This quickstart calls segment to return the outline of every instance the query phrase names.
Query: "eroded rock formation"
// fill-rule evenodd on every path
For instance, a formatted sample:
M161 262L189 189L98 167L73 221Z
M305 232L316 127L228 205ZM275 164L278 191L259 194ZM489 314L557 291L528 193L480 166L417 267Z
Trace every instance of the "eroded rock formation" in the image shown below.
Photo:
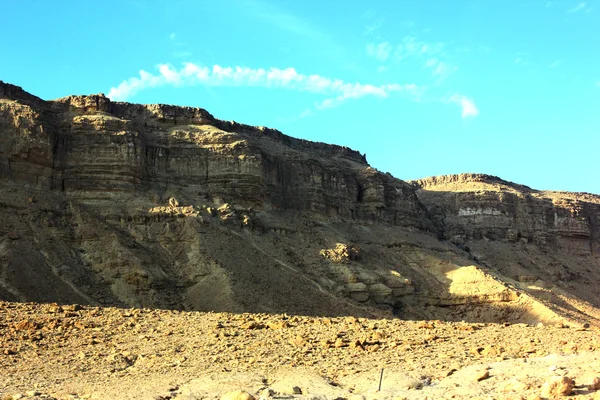
M600 297L591 291L600 274L600 198L595 195L541 192L483 175L439 177L408 183L371 168L361 154L348 148L291 138L275 130L218 120L203 109L162 105L144 105L114 102L102 95L73 96L45 102L15 86L0 82L0 298L10 300L50 301L227 311L282 312L326 315L395 313L400 316L482 320L561 321L565 318L594 321Z

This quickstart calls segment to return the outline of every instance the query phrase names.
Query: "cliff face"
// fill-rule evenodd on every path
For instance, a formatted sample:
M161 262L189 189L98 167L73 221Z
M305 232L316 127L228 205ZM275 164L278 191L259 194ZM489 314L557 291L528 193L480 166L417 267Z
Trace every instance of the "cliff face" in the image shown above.
M320 314L375 314L388 311L400 316L495 320L503 318L524 321L560 319L565 308L513 277L538 273L527 266L518 271L514 266L529 250L560 263L573 255L578 259L567 264L598 267L600 199L591 195L539 192L486 176L440 177L409 183L372 169L361 154L347 148L291 138L275 130L218 120L203 109L162 105L143 105L113 102L102 95L73 96L46 102L10 84L0 84L0 299L52 301L230 311L257 311ZM517 256L504 260L505 246L521 246ZM594 318L593 311L579 310L569 317ZM562 271L546 285L561 284L566 273ZM600 299L585 293L584 299L598 307ZM584 274L573 281L581 282L595 275Z
M579 193L562 193L533 190L528 187L507 182L495 177L475 174L462 174L423 179L415 182L420 200L429 208L446 238L502 240L513 243L517 242L534 243L542 247L549 246L574 255L593 256L600 256L600 204L597 196Z
M26 182L38 189L57 190L74 197L92 200L109 200L124 193L160 192L168 186L184 190L186 196L202 199L226 199L238 201L250 206L308 211L351 219L384 219L389 222L407 224L424 227L424 210L411 189L406 183L369 169L364 156L347 148L295 139L268 128L250 126L218 120L202 109L161 105L141 105L112 102L102 95L68 97L51 102L45 102L9 85L2 84L5 98L17 100L3 103L0 109L2 113L1 178Z

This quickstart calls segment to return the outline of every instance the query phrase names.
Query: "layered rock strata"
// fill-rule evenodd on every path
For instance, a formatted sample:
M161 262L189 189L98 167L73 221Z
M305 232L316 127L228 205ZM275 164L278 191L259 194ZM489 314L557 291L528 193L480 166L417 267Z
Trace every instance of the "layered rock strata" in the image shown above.
M227 311L281 312L323 315L351 314L456 319L534 321L593 320L600 298L588 292L598 273L600 199L594 195L540 192L482 175L439 177L408 183L371 168L362 154L347 148L291 138L276 130L218 120L203 109L162 105L144 105L114 102L101 94L44 101L15 86L0 82L0 299L28 301L49 301Z

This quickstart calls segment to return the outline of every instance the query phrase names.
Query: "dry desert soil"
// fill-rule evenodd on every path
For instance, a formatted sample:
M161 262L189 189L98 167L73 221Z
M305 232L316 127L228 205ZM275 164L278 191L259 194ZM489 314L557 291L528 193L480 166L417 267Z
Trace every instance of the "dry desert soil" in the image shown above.
M356 399L435 399L440 398L523 399L554 398L546 382L565 377L574 379L571 398L599 398L595 391L600 373L600 344L596 328L515 324L473 323L344 317L334 318L260 314L209 313L139 309L102 308L45 304L0 302L0 393L3 399L187 399L220 398L232 391L241 390L237 398L248 394L257 398Z

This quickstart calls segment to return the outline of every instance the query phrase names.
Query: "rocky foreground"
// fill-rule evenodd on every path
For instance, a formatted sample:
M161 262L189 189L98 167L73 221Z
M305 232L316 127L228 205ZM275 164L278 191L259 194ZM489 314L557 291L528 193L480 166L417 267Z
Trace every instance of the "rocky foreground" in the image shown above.
M577 398L600 398L596 391L600 384L600 340L596 328L557 326L373 319L350 317L331 318L281 315L185 312L145 309L124 309L1 302L0 307L0 392L4 399L187 399L218 398L238 389L258 398L397 399L449 398L522 399L553 398L561 393ZM378 389L382 368L383 379Z

